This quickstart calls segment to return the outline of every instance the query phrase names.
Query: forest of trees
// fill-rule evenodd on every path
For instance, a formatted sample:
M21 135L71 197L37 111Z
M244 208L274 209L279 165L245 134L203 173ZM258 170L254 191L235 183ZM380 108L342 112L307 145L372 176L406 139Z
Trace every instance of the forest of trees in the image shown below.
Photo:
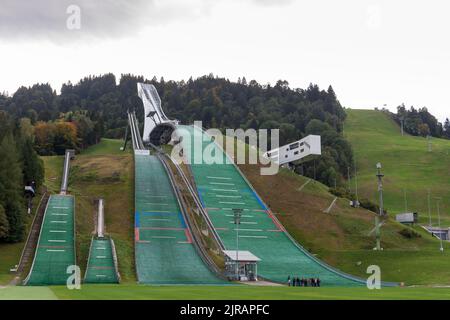
M142 103L137 94L136 83L143 82L154 84L160 94L164 109L168 116L179 120L183 123L190 123L196 120L202 120L204 127L224 129L229 128L280 129L280 144L284 144L311 134L322 134L323 156L314 164L308 164L298 170L329 185L341 184L349 166L353 166L352 148L342 135L342 126L346 115L331 86L326 90L322 90L316 85L311 84L307 89L292 89L286 81L279 81L273 86L260 84L253 80L248 82L244 77L236 82L210 75L178 82L155 78L148 80L141 76L123 75L117 85L114 74L107 74L102 76L84 78L76 84L68 83L64 84L59 95L47 84L37 84L29 88L21 87L10 97L0 97L0 109L6 110L14 119L28 118L34 127L35 135L35 148L41 155L62 154L66 147L80 149L97 142L101 137L123 138L127 123L126 110L135 108L139 111ZM137 112L140 122L143 120L143 113Z
M33 180L38 188L42 184L44 176L44 169L42 161L38 156L34 148L33 127L29 118L14 119L5 112L0 110L0 242L17 242L23 240L25 233L25 213L24 186L30 184Z
M417 109L412 106L408 110L403 103L402 105L398 106L396 114L389 112L395 121L400 125L403 120L404 131L412 135L417 136L433 136L433 137L450 139L450 122L448 117L444 123L445 124L440 123L432 114L431 115L425 107Z

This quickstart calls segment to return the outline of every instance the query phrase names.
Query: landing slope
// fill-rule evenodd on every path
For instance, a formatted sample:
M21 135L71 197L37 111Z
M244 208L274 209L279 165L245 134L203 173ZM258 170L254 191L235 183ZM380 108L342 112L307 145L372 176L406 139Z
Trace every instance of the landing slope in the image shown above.
M52 195L49 200L44 219L35 256L30 274L26 281L26 285L50 285L65 284L68 277L67 271L67 267L75 264L74 227L74 198L70 196Z
M162 164L156 156L135 154L135 211L135 234L136 266L139 283L154 284L206 284L221 283L222 281L214 276L200 258L192 242L191 234L186 225L169 179Z

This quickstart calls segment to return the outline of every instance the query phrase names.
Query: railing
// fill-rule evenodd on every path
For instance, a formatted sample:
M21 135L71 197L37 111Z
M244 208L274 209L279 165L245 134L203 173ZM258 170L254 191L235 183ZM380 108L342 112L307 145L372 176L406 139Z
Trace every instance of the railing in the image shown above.
M16 272L20 275L23 271L25 264L29 261L24 261L24 257L27 250L34 250L29 247L35 245L29 241L33 240L30 238L36 233L33 232L35 227L38 226L34 224L41 223L42 225L43 220L43 216L45 212L45 208L47 204L49 197L47 190L45 190L43 194L37 207L37 209L31 225L29 233L20 257ZM38 237L34 240L37 246ZM41 206L45 203L45 207ZM38 229L40 230L40 225Z
M120 283L121 281L121 277L119 272L118 261L115 245L115 244L112 238L110 238L112 254L113 258L114 266L118 282Z

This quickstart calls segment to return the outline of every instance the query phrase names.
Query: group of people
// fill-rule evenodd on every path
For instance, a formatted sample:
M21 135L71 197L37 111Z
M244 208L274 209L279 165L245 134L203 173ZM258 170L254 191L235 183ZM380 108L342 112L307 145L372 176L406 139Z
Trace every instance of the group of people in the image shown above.
M289 275L287 280L288 284L288 286L299 287L309 287L307 286L316 287L320 287L321 282L319 278L306 278L292 277Z

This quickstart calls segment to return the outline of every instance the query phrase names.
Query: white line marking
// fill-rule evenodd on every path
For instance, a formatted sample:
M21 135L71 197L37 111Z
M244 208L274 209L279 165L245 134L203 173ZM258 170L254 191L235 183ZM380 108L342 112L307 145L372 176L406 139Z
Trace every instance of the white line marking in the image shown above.
M68 214L54 213L53 213L50 215L57 216L67 216Z
M212 179L228 180L230 180L233 178L227 177L223 177L211 176L207 176L207 178Z
M246 217L251 218L255 216L250 215L241 215L241 217ZM234 215L225 214L225 216L232 217L234 217Z
M235 196L221 195L216 195L216 197L225 198L242 198L242 196Z
M48 240L48 242L66 242L66 240Z
M104 259L107 257L105 256L96 256L96 258L100 259Z
M68 231L60 230L50 230L51 233L65 233Z
M102 275L98 274L98 275L95 276L97 277L106 277L106 275Z
M226 204L234 204L241 205L245 205L245 203L241 202L224 202L220 201L219 203Z
M48 249L45 251L50 252L65 252L65 250L64 249L60 250L52 249Z
M97 247L94 249L101 250L106 250L106 248L104 247Z
M238 190L234 189L213 189L211 190L216 191L231 192L238 192Z
M49 221L52 223L64 223L64 224L68 222L66 221Z
M267 236L251 236L239 235L240 238L267 238Z
M215 185L225 185L234 186L234 183L226 183L214 182L210 182L210 184Z
M243 231L256 232L261 232L264 230L260 229L243 229L239 228L239 231ZM238 228L234 229L236 231L237 229Z

